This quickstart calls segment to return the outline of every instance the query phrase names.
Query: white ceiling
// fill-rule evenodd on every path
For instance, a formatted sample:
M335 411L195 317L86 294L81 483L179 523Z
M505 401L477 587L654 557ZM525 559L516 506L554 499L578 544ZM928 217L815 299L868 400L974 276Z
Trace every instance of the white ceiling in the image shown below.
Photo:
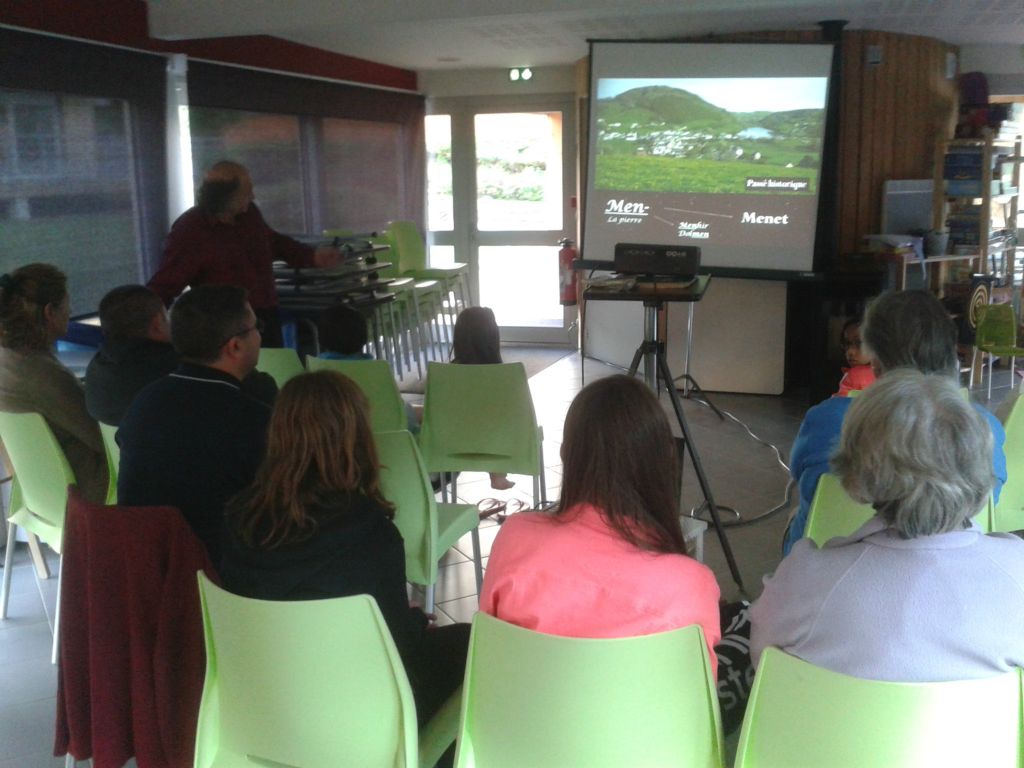
M848 19L848 28L899 32L934 37L955 44L1024 44L1024 0L643 0L625 3L620 0L349 0L148 0L150 32L156 38L174 39L266 34L357 57L413 70L456 69L569 64L586 55L588 39L659 39L741 31L811 28L824 19Z

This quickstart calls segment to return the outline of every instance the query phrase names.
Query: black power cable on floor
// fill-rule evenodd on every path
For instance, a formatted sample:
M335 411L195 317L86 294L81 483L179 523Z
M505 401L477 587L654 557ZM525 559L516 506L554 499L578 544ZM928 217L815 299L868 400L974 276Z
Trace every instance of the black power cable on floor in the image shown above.
M791 477L787 484L782 502L774 507L751 518L745 520L736 509L723 505L717 505L718 510L732 513L736 516L736 520L722 522L723 528L734 528L750 526L764 521L787 509L791 506L795 482ZM788 476L790 469L782 457L781 452L777 446L755 434L749 426L729 411L718 408L721 413L743 428L754 441L771 449L775 455L776 461ZM702 516L702 512L706 511L708 504L706 499L701 504L689 510L689 516L712 525L710 518ZM698 398L688 398L690 402L695 402L706 408L712 408L707 402Z

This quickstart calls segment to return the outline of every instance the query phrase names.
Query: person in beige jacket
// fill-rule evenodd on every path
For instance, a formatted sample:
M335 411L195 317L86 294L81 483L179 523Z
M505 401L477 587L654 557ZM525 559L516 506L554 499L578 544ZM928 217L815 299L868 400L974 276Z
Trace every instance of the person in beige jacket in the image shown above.
M91 501L102 503L106 497L108 476L105 454L97 422L87 413L83 387L73 374L57 360L54 350L55 341L67 332L70 310L66 276L53 265L34 263L0 276L0 410L15 412L38 412L45 418L67 458L82 493Z

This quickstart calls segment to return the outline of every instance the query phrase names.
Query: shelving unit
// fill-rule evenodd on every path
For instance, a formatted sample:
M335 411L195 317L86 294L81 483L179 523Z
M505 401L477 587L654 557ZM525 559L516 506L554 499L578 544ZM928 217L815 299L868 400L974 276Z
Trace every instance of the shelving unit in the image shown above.
M1017 217L1021 176L1021 137L1000 140L990 133L983 139L939 141L936 152L933 215L933 228L950 232L949 252L970 261L971 271L996 275L1002 285L1013 284L1017 238Z
M938 256L932 256L921 259L912 254L902 254L894 258L898 266L895 289L902 290L907 286L907 275L908 269L920 268L927 279L927 270L930 265L947 265L954 262L968 261L973 262L977 259L977 255L959 255L949 254Z

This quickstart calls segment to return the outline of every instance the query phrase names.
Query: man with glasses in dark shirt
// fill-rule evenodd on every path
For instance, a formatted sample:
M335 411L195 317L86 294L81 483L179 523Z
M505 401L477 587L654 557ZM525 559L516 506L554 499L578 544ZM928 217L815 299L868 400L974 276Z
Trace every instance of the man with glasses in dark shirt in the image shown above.
M261 340L260 323L249 303L245 289L236 286L210 285L193 289L178 299L171 312L171 340L183 360L174 372L144 388L129 407L118 432L121 456L118 490L119 503L131 506L171 505L178 508L208 550L215 565L219 564L224 505L231 497L251 482L264 454L270 407L242 391L241 382L257 365Z

